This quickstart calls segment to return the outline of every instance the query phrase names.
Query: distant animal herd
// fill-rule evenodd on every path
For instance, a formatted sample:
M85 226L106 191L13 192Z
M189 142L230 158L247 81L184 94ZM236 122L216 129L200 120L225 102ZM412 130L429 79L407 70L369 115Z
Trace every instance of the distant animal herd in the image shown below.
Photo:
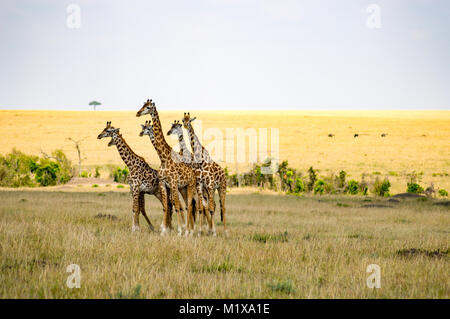
M98 135L98 139L110 137L111 139L107 146L116 146L119 153L129 170L128 178L133 202L132 232L140 230L139 217L142 214L151 230L156 230L146 213L144 194L152 194L161 202L163 209L163 219L160 229L161 235L168 234L172 229L172 213L174 208L177 218L179 235L193 236L195 229L195 223L198 218L200 225L198 235L203 234L203 229L207 226L207 233L214 236L216 235L214 220L215 205L214 196L216 189L219 193L221 220L226 235L226 211L225 207L226 185L225 172L218 164L214 162L208 152L200 143L191 124L196 118L191 118L189 113L184 113L182 119L174 121L167 135L177 134L181 151L177 152L166 142L155 103L149 98L135 115L138 117L150 114L151 119L142 124L140 136L148 135L153 146L158 154L161 163L158 171L151 168L144 158L136 154L126 142L118 128L114 127L109 120L102 132ZM192 153L188 149L184 140L182 127L187 130Z
M330 133L329 132L328 137L332 138L336 136L334 135L336 134ZM358 133L355 133L353 137L356 138L360 136ZM386 133L382 133L381 136L382 137L386 137L387 135Z

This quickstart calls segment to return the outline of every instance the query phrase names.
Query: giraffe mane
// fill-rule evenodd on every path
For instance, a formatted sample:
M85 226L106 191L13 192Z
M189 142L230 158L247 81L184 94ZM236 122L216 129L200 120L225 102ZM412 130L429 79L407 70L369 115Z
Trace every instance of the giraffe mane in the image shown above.
M116 134L118 135L118 136L122 141L125 145L130 151L133 155L145 162L146 162L144 158L141 156L137 155L134 151L129 145L123 137L121 133L120 132Z

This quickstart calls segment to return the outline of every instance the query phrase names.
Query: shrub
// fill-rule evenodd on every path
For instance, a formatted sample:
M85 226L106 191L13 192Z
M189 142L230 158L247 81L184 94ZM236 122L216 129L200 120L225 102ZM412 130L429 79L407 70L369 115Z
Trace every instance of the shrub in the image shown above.
M34 186L38 185L43 186L55 185L59 183L65 183L71 179L73 170L70 162L61 150L55 150L50 157L46 154L42 157L27 155L13 148L12 152L4 156L0 156L0 186L12 187L29 186Z
M100 176L100 172L101 166L96 166L95 168L95 172L94 176L95 178L99 178Z
M368 195L368 184L365 180L365 175L363 172L361 182L359 184L359 192L364 195Z
M342 189L345 187L346 175L348 174L344 171L342 169L339 173L338 182L338 187Z
M87 171L83 171L80 173L80 177L85 178L87 178L91 176L91 174Z
M317 176L316 171L312 168L314 167L310 167L308 170L309 180L307 187L308 191L312 191L314 188L315 183L316 185Z
M359 184L358 182L354 180L350 180L347 185L347 192L352 195L354 195L358 194L359 190Z
M386 178L382 181L381 181L377 178L374 183L372 191L375 195L386 197L388 197L390 196L389 191L389 189L391 185L388 179Z
M34 167L35 178L38 183L42 186L51 186L56 185L57 181L57 174L59 173L60 167L57 162L52 162L44 164L38 165L34 163Z
M410 193L414 193L416 194L423 193L424 190L419 184L415 183L407 183L407 192Z
M124 185L119 184L118 183L117 188L124 188Z
M73 177L74 173L74 169L73 169L71 161L67 159L66 155L65 154L62 150L58 149L54 151L51 153L53 159L54 159L59 163L60 167L60 168L57 173L57 183L63 184L66 183Z
M438 192L439 195L443 197L447 197L448 196L448 192L444 189L439 189Z
M314 187L314 194L318 194L322 195L324 193L325 189L325 182L322 180L318 180L315 186Z
M113 178L115 182L120 183L127 183L127 179L128 177L129 171L127 167L125 167L122 169L119 167L117 167L113 172Z
M0 155L0 186L12 187L29 186L34 186L37 184L34 183L31 169L38 159L38 156L29 156L15 149L13 149L11 153L5 155L4 157Z
M297 177L295 181L294 193L300 193L305 191L305 186L303 181L301 177Z

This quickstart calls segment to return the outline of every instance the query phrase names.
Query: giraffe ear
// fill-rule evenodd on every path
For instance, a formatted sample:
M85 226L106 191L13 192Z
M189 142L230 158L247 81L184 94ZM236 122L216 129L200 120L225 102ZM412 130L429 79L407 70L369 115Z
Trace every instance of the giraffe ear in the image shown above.
M194 121L196 118L195 116L194 118L190 119L190 122Z
M145 127L145 125L141 124L142 129L146 128Z

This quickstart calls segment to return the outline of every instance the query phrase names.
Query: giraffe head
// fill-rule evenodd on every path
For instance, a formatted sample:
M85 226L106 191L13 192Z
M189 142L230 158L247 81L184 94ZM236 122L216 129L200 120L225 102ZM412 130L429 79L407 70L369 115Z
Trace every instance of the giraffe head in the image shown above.
M191 124L190 123L196 119L196 117L192 118L190 117L190 113L188 112L189 113L184 113L183 120L182 119L183 125L183 126L186 130L187 129L189 128Z
M112 126L111 125L111 121L108 121L105 128L104 129L98 136L97 138L100 139L108 137L115 137L113 136L119 133L119 128L115 128ZM115 145L114 139L112 138L108 145L109 146Z
M151 125L151 121L146 121L145 124L141 124L142 129L139 135L139 136L143 137L141 136L147 135L153 140L154 138L153 125Z
M148 114L153 115L156 110L155 104L151 99L147 99L147 100L144 104L139 110L136 115L136 117L139 117L143 115L147 115Z
M179 136L183 134L182 129L182 124L178 121L180 120L175 120L172 124L172 125L171 129L167 132L167 135L176 134Z

